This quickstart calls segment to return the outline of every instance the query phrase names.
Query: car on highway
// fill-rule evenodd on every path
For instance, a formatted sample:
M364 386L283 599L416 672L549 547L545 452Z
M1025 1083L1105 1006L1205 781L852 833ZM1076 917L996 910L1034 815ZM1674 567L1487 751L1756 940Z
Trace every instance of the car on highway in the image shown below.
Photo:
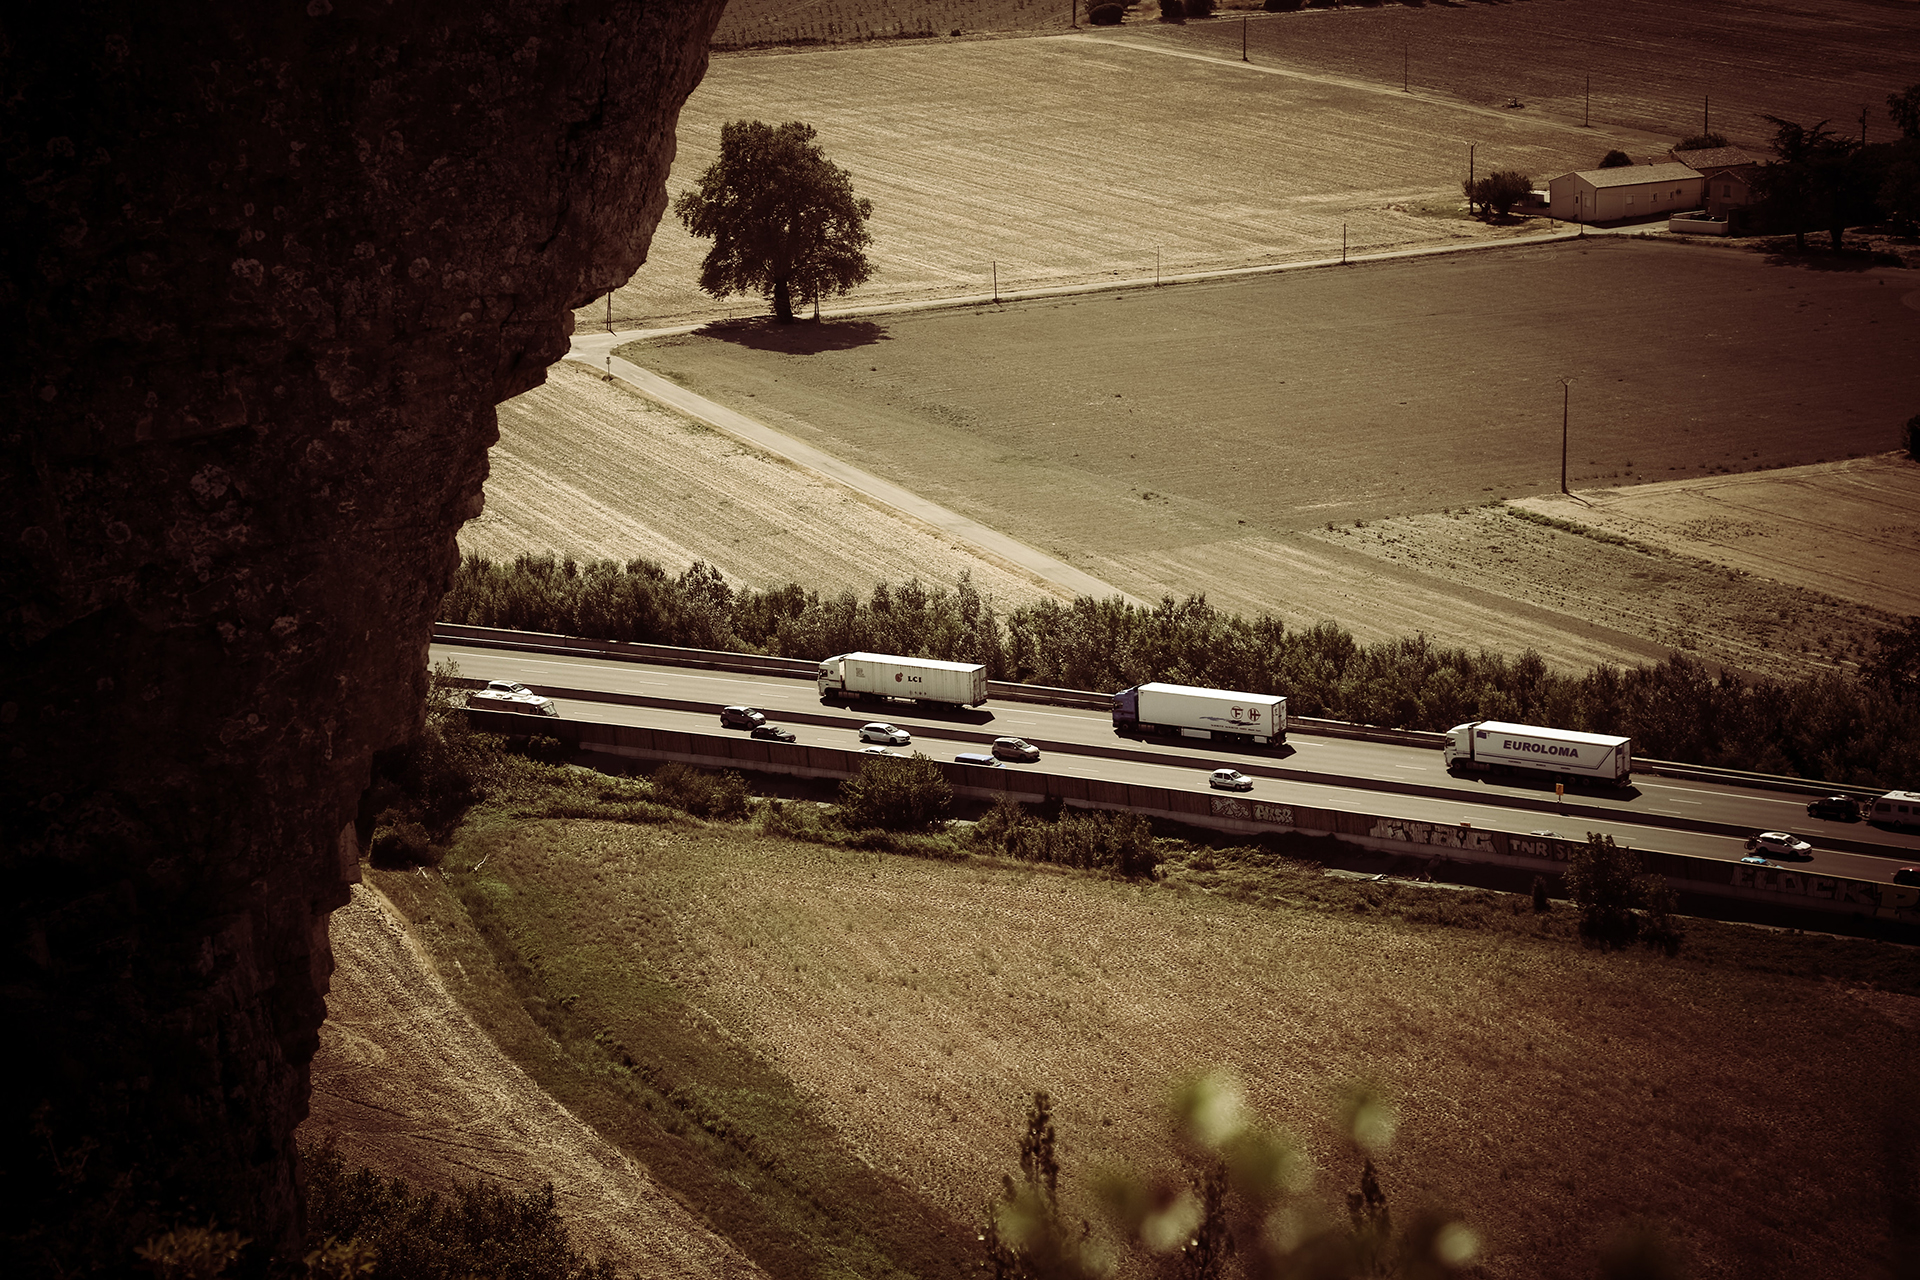
M1811 843L1789 833L1779 832L1763 832L1754 837L1750 847L1757 853L1787 860L1810 860L1813 855Z
M1858 821L1861 815L1859 802L1852 797L1843 795L1834 795L1817 799L1807 805L1807 812L1811 817L1852 822Z
M557 705L550 699L536 693L520 682L507 680L490 680L485 687L470 694L467 701L470 708L547 716L558 716Z
M953 758L955 763L985 767L1003 767L1001 761L991 753L959 753Z
M1209 787L1226 790L1251 791L1254 781L1251 777L1231 768L1222 768L1212 772L1209 777Z
M862 742L873 742L887 745L902 746L910 744L912 740L908 731L884 722L872 722L862 726L858 732Z
M729 706L721 708L720 722L723 727L753 729L765 723L765 714L757 709L745 706Z
M1741 863L1762 867L1774 867L1778 865L1759 853L1750 853L1740 859Z
M867 746L860 749L860 754L872 755L893 758L901 758L900 756L884 747L878 746Z
M1892 877L1893 883L1903 885L1911 885L1920 886L1920 867L1909 866L1896 869Z
M792 743L796 741L796 733L777 725L766 722L753 727L750 734L751 738Z
M1040 752L1038 748L1018 737L1001 737L994 740L991 749L993 755L1002 759L1026 762L1033 762L1040 759Z

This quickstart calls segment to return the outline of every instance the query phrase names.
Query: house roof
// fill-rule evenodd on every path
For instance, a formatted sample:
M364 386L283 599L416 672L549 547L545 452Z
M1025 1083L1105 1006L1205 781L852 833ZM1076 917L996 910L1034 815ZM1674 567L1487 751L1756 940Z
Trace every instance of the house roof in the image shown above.
M1669 162L1660 164L1625 166L1616 168L1579 171L1569 176L1579 177L1595 188L1608 188L1647 184L1656 184L1702 177L1700 173L1684 164Z
M1703 171L1710 168L1720 169L1761 164L1763 159L1736 147L1721 147L1708 149L1674 150L1669 153L1675 161Z

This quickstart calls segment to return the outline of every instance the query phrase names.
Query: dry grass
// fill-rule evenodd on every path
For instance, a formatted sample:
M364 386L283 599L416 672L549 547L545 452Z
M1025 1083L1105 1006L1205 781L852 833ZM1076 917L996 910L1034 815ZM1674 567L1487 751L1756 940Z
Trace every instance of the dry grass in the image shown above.
M460 548L506 561L521 553L573 555L580 560L650 558L677 574L698 559L718 567L734 583L769 589L794 582L825 592L865 592L878 583L921 580L951 586L964 571L996 603L1007 608L1048 594L1034 582L960 549L939 533L823 479L667 411L571 363L550 368L547 383L500 406L500 439L491 452L485 511L460 531Z
M604 1042L664 1054L710 1123L753 1134L781 1080L865 1162L964 1225L1012 1161L1023 1098L1034 1087L1053 1091L1073 1201L1083 1206L1087 1174L1103 1162L1156 1165L1168 1155L1161 1104L1170 1079L1200 1066L1237 1071L1258 1113L1293 1130L1320 1166L1322 1199L1353 1178L1353 1158L1327 1122L1333 1098L1355 1078L1377 1079L1398 1102L1401 1138L1382 1172L1396 1210L1433 1202L1467 1211L1487 1242L1487 1275L1579 1274L1602 1238L1622 1220L1645 1216L1672 1231L1700 1276L1769 1274L1791 1255L1804 1275L1859 1275L1887 1258L1888 1152L1911 1140L1912 1059L1920 1002L1909 996L1626 954L1601 955L1517 931L1471 932L1397 920L1394 890L1371 885L1346 896L1342 912L1288 906L1286 883L1228 882L1232 853L1194 854L1169 884L1149 887L984 864L929 862L790 843L735 831L635 830L596 824L527 823L470 838L447 864L469 905L482 901L577 1027L602 1029ZM701 1053L765 1066L759 1085L703 1086Z

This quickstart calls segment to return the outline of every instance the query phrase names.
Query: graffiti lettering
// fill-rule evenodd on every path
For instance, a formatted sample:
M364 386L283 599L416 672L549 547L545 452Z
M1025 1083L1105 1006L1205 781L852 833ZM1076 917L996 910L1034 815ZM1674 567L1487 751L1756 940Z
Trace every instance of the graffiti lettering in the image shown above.
M1412 843L1480 851L1492 853L1494 849L1491 833L1450 826L1391 819L1377 819L1368 833L1374 838L1406 841Z
M1871 882L1842 880L1806 873L1735 864L1730 882L1734 887L1775 893L1824 899L1871 908L1882 904L1883 887ZM1886 905L1895 906L1900 904L1889 901Z
M1253 806L1255 820L1280 825L1291 826L1295 824L1291 807L1256 803Z
M1509 855L1561 862L1569 862L1571 851L1575 846L1569 842L1556 839L1522 838L1510 836L1507 842Z
M1253 802L1233 797L1216 796L1211 798L1211 810L1214 815L1244 821L1258 822L1289 827L1295 825L1292 807Z

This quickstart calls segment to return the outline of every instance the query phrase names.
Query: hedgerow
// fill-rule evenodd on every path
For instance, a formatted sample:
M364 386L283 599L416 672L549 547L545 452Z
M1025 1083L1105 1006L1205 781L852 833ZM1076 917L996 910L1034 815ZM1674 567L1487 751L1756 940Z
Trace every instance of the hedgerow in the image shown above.
M1640 756L1862 784L1895 787L1920 776L1920 619L1882 634L1880 656L1859 675L1838 671L1796 680L1750 679L1679 654L1656 664L1627 668L1604 664L1578 676L1554 672L1531 650L1517 657L1439 644L1423 635L1365 645L1331 621L1297 629L1268 614L1251 619L1219 610L1199 596L1140 608L1117 598L1038 602L999 615L964 575L952 590L916 582L877 586L865 599L847 591L828 596L793 584L772 590L735 589L701 563L675 578L648 560L580 562L524 555L509 565L469 555L442 607L443 621L805 658L861 650L982 663L991 678L1103 692L1153 680L1287 696L1290 714L1437 731L1471 720L1495 719L1632 735Z

